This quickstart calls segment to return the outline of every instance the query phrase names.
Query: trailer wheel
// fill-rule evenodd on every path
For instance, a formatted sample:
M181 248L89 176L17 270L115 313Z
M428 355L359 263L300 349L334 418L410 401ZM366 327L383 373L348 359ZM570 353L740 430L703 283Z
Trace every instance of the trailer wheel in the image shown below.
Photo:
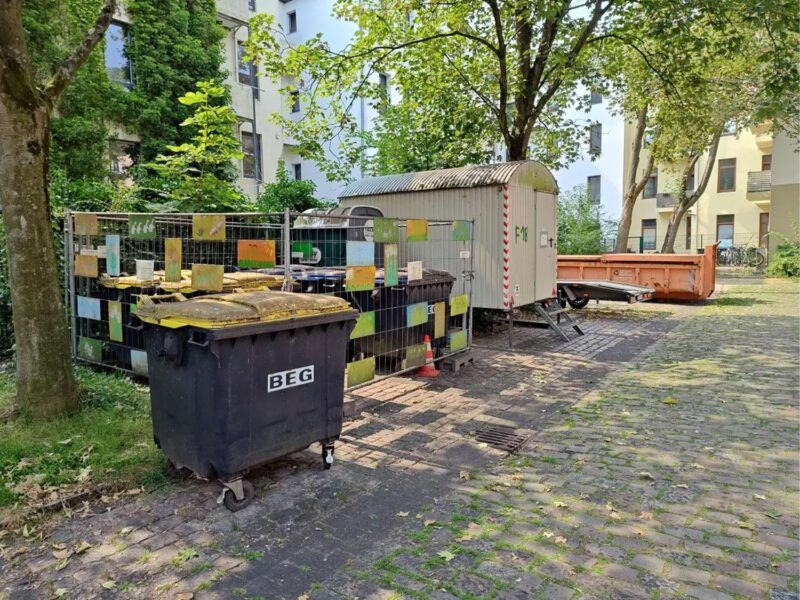
M573 309L581 309L585 307L589 302L589 298L579 298L575 300L568 299L567 297L567 301Z

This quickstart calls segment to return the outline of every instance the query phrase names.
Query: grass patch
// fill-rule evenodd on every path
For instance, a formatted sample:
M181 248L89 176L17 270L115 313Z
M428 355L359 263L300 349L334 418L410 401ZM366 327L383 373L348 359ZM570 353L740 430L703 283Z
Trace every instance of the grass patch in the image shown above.
M0 424L0 518L13 516L2 508L17 504L23 509L40 503L54 491L62 497L81 490L107 486L118 489L140 486L150 489L167 481L162 456L153 443L148 390L121 374L95 371L85 367L76 367L76 376L80 387L81 411L71 416L44 422L35 422L22 417ZM15 379L9 367L0 370L0 411L13 406L15 393Z

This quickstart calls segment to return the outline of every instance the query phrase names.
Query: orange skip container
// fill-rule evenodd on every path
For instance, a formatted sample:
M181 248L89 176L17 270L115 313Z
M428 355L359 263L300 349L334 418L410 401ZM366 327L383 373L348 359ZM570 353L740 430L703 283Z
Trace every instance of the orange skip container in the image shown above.
M568 255L558 256L557 275L559 280L602 280L633 284L654 288L654 299L683 300L704 300L714 292L717 244L706 246L702 255L668 254L638 254Z

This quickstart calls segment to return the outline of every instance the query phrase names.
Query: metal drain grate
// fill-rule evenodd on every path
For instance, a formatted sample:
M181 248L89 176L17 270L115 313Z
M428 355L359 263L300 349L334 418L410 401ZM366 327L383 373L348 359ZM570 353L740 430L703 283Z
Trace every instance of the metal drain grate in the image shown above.
M528 437L517 433L512 428L498 427L494 428L475 430L475 439L479 442L484 443L496 449L510 453L514 452L527 441Z

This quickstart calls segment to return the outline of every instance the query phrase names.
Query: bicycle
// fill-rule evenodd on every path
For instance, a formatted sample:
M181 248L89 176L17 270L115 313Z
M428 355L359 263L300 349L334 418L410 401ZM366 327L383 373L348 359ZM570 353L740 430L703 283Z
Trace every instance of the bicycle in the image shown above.
M726 248L719 249L717 256L717 266L744 266L756 268L762 267L766 261L765 253L763 249L750 246L730 246Z

